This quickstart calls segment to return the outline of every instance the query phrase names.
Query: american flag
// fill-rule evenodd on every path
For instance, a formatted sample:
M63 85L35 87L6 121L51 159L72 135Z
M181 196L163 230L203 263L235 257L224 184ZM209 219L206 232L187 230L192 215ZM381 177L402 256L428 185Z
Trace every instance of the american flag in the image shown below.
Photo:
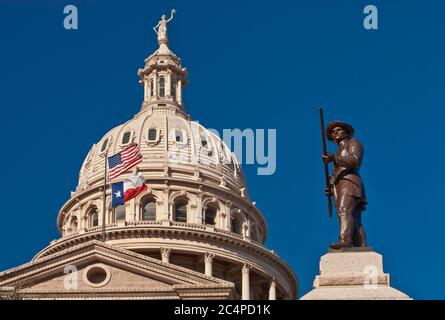
M142 161L142 156L140 153L139 145L135 144L131 146L112 156L108 157L108 161L109 177L110 180L116 177L130 168L136 165Z

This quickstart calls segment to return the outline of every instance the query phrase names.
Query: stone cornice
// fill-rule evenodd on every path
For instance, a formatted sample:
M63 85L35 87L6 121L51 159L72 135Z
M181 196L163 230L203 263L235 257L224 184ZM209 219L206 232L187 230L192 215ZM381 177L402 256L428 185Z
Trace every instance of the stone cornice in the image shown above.
M138 239L149 238L185 240L202 241L209 242L213 241L224 244L224 246L233 246L237 248L245 250L254 256L259 257L271 263L286 276L287 280L290 284L290 288L296 291L291 294L295 297L299 287L297 278L291 267L280 257L260 244L252 240L248 241L243 240L240 235L217 229L214 231L206 231L205 226L184 224L165 226L157 224L150 224L152 225L114 227L107 229L106 236L109 241L134 238ZM55 254L76 245L84 243L93 240L99 240L101 237L101 231L99 227L97 230L69 237L63 238L39 252L32 260L37 261L49 255Z
M93 255L99 256L113 264L123 263L131 267L136 268L141 272L149 272L161 281L167 282L173 285L186 286L204 286L208 285L212 286L217 285L232 286L231 282L216 278L185 268L173 264L161 262L157 259L153 258L128 250L114 246L108 245L95 240L90 241L77 245L30 262L15 268L0 273L0 287L25 279L29 280L46 270L52 270L63 267L70 263L80 263L87 260Z
M233 295L234 284L228 283L229 284L203 285L174 285L170 287L150 287L150 289L143 289L132 287L129 289L85 289L69 290L39 289L27 288L19 290L19 293L23 299L61 299L65 300L86 299L120 299L118 300L129 299L133 300L138 299L148 300L146 299L165 300L187 298L191 299L199 297L203 297L206 299L230 299Z

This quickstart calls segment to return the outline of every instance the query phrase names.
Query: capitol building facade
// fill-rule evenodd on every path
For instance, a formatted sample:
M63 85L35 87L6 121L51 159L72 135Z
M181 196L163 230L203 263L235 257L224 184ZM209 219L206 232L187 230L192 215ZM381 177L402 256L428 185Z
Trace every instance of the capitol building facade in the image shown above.
M36 255L31 262L0 273L0 296L11 292L26 299L296 299L299 287L296 275L290 266L272 250L263 245L268 235L267 224L263 215L249 198L245 179L239 163L224 142L213 133L191 119L184 106L183 91L187 84L187 71L181 64L181 60L169 49L166 29L158 33L159 48L145 60L145 66L137 72L145 92L141 110L130 120L110 130L89 151L80 170L78 186L59 211L56 222L62 238L53 241ZM106 157L116 153L134 143L139 145L143 160L137 167L145 179L148 189L122 206L111 209L111 183L107 181L105 207L103 197ZM110 182L121 181L132 174L129 170ZM102 241L102 227L105 223L105 241Z

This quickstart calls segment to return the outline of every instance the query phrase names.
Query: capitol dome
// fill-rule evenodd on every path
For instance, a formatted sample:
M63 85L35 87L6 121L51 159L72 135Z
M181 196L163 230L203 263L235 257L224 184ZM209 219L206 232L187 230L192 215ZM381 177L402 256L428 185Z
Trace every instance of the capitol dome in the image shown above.
M35 265L42 265L39 270L50 270L57 260L61 269L67 260L79 269L85 280L84 285L76 291L56 290L61 281L54 279L55 270L51 269L51 279L42 275L41 280L49 282L35 289L27 289L30 296L40 298L44 290L55 297L114 298L167 299L171 298L258 299L295 299L298 291L298 280L291 267L273 251L264 246L268 231L264 216L248 196L245 179L239 163L228 147L214 132L191 120L185 109L182 93L187 84L187 70L182 67L180 59L169 49L166 29L158 34L159 48L145 60L145 65L137 72L144 90L144 97L140 111L131 119L109 131L91 147L80 169L78 186L58 212L57 224L61 237L37 254L31 264L4 274L0 281L6 283ZM142 162L137 165L148 187L146 191L119 207L111 209L111 183L121 181L133 173L128 170L111 181L104 180L106 158L135 143L140 147Z
M182 166L184 170L191 170L197 175L205 179L208 184L225 185L232 191L242 195L246 187L241 169L236 158L227 146L217 135L183 114L177 106L170 106L168 100L163 103L155 103L145 106L143 110L125 123L110 130L98 143L94 144L84 161L79 174L79 182L76 191L85 190L95 185L101 185L104 174L104 154L113 154L117 153L132 143L138 143L144 161L138 167L144 171L155 171L159 169L160 178L164 175L163 168Z

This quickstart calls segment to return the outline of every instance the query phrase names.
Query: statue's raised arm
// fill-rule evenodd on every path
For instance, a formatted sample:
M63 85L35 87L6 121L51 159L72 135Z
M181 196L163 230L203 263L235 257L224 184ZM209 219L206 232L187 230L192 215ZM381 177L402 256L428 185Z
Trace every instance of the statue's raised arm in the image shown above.
M176 9L172 9L171 11L171 15L169 19L168 18L167 22L170 22L174 17L175 12L176 14Z

